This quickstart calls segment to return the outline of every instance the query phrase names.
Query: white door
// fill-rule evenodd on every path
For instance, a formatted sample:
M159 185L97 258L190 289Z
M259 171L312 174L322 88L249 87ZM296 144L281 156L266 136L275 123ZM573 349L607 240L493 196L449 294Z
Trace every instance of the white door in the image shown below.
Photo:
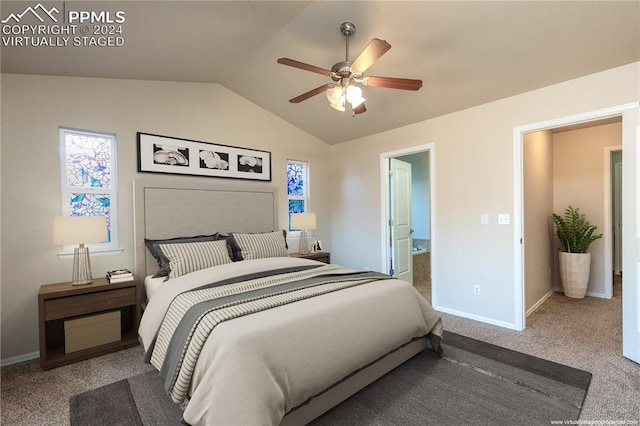
M623 114L623 180L622 221L626 230L623 235L622 268L625 272L623 276L622 304L623 314L622 324L623 330L623 355L637 363L640 363L640 247L640 213L638 205L640 201L640 186L637 181L640 174L638 156L640 148L640 114L637 107ZM625 125L625 123L633 122L634 126Z
M392 268L394 272L394 276L408 282L413 283L412 246L412 210L411 191L412 187L411 164L392 158L390 160L390 182L391 220Z

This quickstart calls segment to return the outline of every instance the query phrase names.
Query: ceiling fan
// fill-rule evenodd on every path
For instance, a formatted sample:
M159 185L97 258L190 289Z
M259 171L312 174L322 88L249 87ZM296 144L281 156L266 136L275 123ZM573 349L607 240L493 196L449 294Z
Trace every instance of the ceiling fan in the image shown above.
M346 40L346 51L345 60L337 63L329 70L287 58L281 58L277 60L278 63L332 77L333 83L328 83L288 100L292 103L299 103L316 95L325 92L331 106L340 111L344 111L348 102L353 115L364 113L366 109L362 95L362 90L354 83L358 83L368 86L417 91L422 87L422 81L420 80L386 77L370 76L364 76L364 72L377 60L390 49L391 45L384 40L373 38L353 62L349 60L349 37L357 31L354 24L350 22L343 22L339 28Z

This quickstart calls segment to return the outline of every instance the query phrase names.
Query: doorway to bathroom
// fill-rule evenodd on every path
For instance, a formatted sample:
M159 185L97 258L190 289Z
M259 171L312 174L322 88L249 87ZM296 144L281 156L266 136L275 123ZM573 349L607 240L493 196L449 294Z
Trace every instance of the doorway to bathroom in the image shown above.
M432 302L435 291L434 279L432 271L433 253L433 219L432 215L433 183L433 144L420 146L381 154L381 169L383 196L382 217L385 237L382 252L384 269L391 275L412 283L428 302Z

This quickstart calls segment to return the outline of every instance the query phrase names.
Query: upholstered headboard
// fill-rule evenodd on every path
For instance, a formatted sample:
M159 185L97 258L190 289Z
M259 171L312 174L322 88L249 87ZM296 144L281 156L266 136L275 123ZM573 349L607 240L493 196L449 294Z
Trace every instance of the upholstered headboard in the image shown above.
M147 180L137 179L134 183L134 229L135 275L141 279L157 270L157 264L146 248L144 239L162 239L175 237L211 234L218 232L266 232L278 229L277 200L277 189L262 183L245 185L212 179L201 182L188 181L183 184L172 180L154 179Z

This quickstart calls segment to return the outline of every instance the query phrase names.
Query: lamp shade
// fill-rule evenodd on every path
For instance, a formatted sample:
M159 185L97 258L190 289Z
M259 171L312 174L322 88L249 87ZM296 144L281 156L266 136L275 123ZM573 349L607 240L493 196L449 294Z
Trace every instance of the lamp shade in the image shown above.
M60 245L75 244L98 243L108 241L107 220L106 216L65 216L54 218L53 229L53 245Z
M291 216L291 224L290 222L291 229L302 230L308 230L316 228L316 213L293 213Z

